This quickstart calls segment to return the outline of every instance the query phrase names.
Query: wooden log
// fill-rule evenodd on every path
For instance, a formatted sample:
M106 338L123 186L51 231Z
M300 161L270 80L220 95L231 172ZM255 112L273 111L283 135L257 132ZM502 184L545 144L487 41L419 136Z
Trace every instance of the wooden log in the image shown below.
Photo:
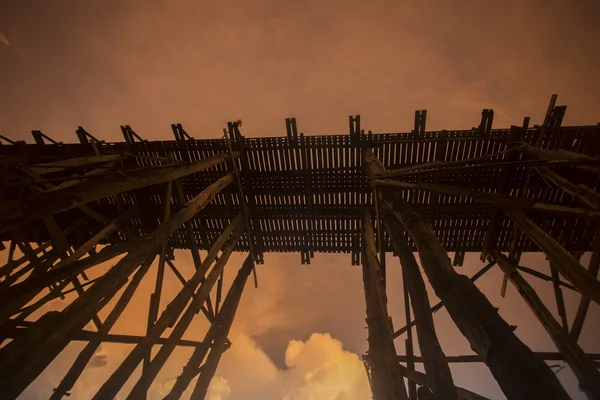
M562 327L554 318L551 313L545 306L535 291L529 284L520 274L510 260L499 252L494 250L492 255L500 267L517 289L523 298L550 336L559 351L564 355L565 359L578 379L580 387L586 394L589 399L600 399L600 374L592 360L586 357L584 352L570 336L567 330Z
M572 207L543 203L537 202L531 199L495 194L457 187L445 185L436 185L424 183L410 183L387 180L374 180L375 185L404 189L410 189L430 191L436 193L442 193L447 195L464 196L469 196L476 200L491 204L495 204L507 208L519 208L556 214L571 215L580 217L595 218L600 218L600 211L577 207Z
M23 201L15 202L3 202L0 206L0 220L3 220L3 226L0 230L2 232L14 226L42 217L70 209L87 203L134 189L163 183L202 171L230 159L229 154L222 154L193 163L174 166L168 166L146 170L139 170L133 171L124 176L119 175L87 180L67 188L30 196ZM237 152L233 155L237 158Z
M581 333L590 303L590 299L582 295L570 332L573 338L577 341ZM589 263L588 270L593 277L597 277L600 269L600 227L596 233L592 255Z
M425 285L415 258L404 238L404 230L401 224L395 217L392 205L380 197L379 202L383 218L383 222L396 254L400 261L403 270L404 282L409 293L415 317L419 347L424 360L425 370L431 385L435 399L457 399L450 368L445 360L445 355L437 338L430 305Z
M470 278L471 282L475 282L476 281L493 267L496 264L495 261L489 263L481 269L475 274ZM394 332L393 337L394 339L405 333L408 329L408 328L416 325L416 320L412 320L407 326L401 327L398 331ZM430 310L432 314L438 311L444 307L444 303L440 301L433 306Z
M165 400L175 400L180 398L193 379L199 372L200 366L207 353L211 343L218 331L219 338L227 338L227 332L222 332L220 328L224 328L228 331L232 324L249 274L251 270L251 261L247 258L232 285L224 301L220 312L208 331L203 341L201 346L196 347L192 355L183 369L181 375L177 377L176 381L171 390L165 397ZM204 367L202 373L206 373Z
M86 346L79 354L75 361L50 398L50 400L60 400L65 396L69 396L69 392L72 388L97 350L129 303L140 283L142 279L146 274L155 258L156 254L152 254L137 271L112 310L106 318L95 339L90 341Z
M369 353L371 360L371 374L374 400L385 400L408 399L399 365L395 360L396 354L392 336L392 328L389 320L384 289L379 267L375 245L373 240L374 234L370 216L366 210L363 216L363 277L367 314Z
M193 309L194 314L199 311L199 305L205 301L224 267L226 262L218 262L209 274L205 281L201 284L206 272L215 259L219 251L224 250L221 258L227 260L229 256L236 246L239 239L244 230L242 222L243 218L240 214L225 230L223 234L219 237L209 252L202 265L169 304L156 322L147 333L146 337L133 349L122 363L100 388L92 399L102 399L115 398L118 393L142 360L144 356L156 340L179 316L194 294L199 284L200 286L196 295L197 308ZM233 236L226 247L222 247L233 231Z
M552 266L556 267L561 274L567 280L572 283L579 292L599 304L600 304L600 282L588 271L568 252L553 238L536 225L521 211L505 209L505 211L513 221L546 255Z
M69 343L71 333L82 329L90 320L127 282L128 278L149 255L157 252L160 245L187 220L192 217L215 197L234 178L228 174L208 187L187 203L185 207L174 215L138 246L132 250L81 296L76 299L60 313L51 314L46 318L40 319L38 328L28 330L27 334L9 343L1 350L3 357L0 357L0 392L8 399L16 398L47 366ZM18 370L13 367L18 364L24 366Z
M407 379L417 383L418 384L425 387L432 388L431 380L429 376L418 371L411 371L407 368L403 366L400 366L403 374ZM456 398L462 400L488 400L488 399L480 395L466 389L458 387L454 387L451 389L453 398ZM434 394L435 397L435 391Z
M418 250L422 266L437 296L444 302L449 313L459 329L469 342L472 349L484 359L505 395L510 399L551 398L556 399L570 399L554 374L547 365L535 357L534 353L517 338L509 324L503 320L489 301L467 277L456 273L446 252L423 217L414 211L411 205L407 203L391 188L380 187L382 197L394 206L394 213L396 217L408 231L415 243ZM364 158L367 168L375 174L385 169L370 150L365 150Z
M161 348L146 368L128 396L128 398L133 399L139 398L146 393L152 383L176 347L176 343L181 339L205 300L202 289L201 288L194 296L189 306L178 321L169 337L169 341L164 345ZM230 246L219 259L213 269L222 272L229 259L230 254L229 248L234 249ZM227 339L227 334L225 334L224 341Z
M446 170L450 167L461 167L470 164L488 160L488 159L506 155L525 148L529 144L523 144L518 146L509 148L505 150L496 153L488 154L463 160L453 161L442 161L440 160L396 169L387 171L376 176L371 177L370 179L377 179L395 177L417 172L432 172L435 170ZM486 167L487 163L483 163L481 164L476 164L476 166Z
M207 359L203 366L195 387L190 398L201 400L205 399L209 385L217 369L220 360L223 353L227 347L227 337L231 328L240 299L248 277L254 266L254 257L251 253L246 259L242 267L239 271L229 292L232 296L231 305L227 308L215 337L214 341Z
M597 210L600 210L600 195L586 187L583 187L571 182L557 173L546 167L541 166L536 168L545 179L572 196L574 196L587 205Z
M162 291L164 276L166 257L166 253L168 249L169 243L165 240L162 244L157 268L157 272L154 291L150 296L148 317L147 322L147 332L148 332L156 320L158 313ZM171 200L173 188L173 181L170 181L167 185L164 201L164 208L163 223L169 219L171 212ZM144 358L144 369L148 366L151 356L151 348Z

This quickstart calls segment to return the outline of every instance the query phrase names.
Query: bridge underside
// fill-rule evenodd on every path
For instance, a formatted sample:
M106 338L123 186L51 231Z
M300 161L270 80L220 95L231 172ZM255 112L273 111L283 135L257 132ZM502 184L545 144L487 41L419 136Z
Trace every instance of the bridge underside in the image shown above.
M14 339L0 348L0 391L6 399L17 398L73 339L88 343L52 395L54 400L67 396L102 341L136 344L133 350L100 389L94 399L114 398L140 363L144 369L128 398L142 398L176 346L192 346L194 351L167 398L177 399L198 375L192 398L204 398L223 352L229 348L228 334L250 273L258 285L255 264L262 264L266 252L298 252L304 265L318 252L351 253L351 265L362 265L370 351L363 357L375 400L410 399L484 399L477 394L454 386L448 362L484 361L508 398L569 398L544 360L565 359L589 399L600 399L599 355L586 354L577 344L591 300L600 304L600 283L596 278L600 265L600 126L561 126L566 107L556 107L554 95L542 125L529 128L529 118L509 129L492 129L493 111L484 109L479 127L457 131L426 132L426 111L416 111L414 129L408 133L374 133L362 130L359 116L350 117L347 135L307 136L298 132L295 119L286 119L286 137L246 138L240 134L241 122L229 123L221 140L195 140L178 124L172 126L174 141L145 141L128 126L121 126L124 142L104 143L80 127L77 131L78 143L60 143L34 130L35 145L11 141L1 135L0 244L8 254L8 263L0 267L0 341ZM473 283L496 264L505 274L503 291L510 280L551 337L559 353L532 353ZM156 286L151 296L146 336L119 335L111 331L151 265L157 265ZM394 332L387 312L385 254L389 251L399 258L403 271L406 326ZM446 357L439 344L431 314L444 306L477 355ZM559 322L520 274L525 273L552 282ZM183 287L165 310L159 310L165 268L175 272ZM551 276L519 266L520 254L531 251L543 251L551 264ZM249 253L228 293L223 293L223 270L233 251ZM455 272L467 252L478 252L488 265L470 279ZM202 342L182 340L183 334L200 310L211 324ZM174 263L173 249L189 249L197 271L186 281ZM31 315L51 300L77 291L69 306L32 321ZM562 293L565 287L581 294L579 309L569 326ZM125 254L107 273L90 282L84 271ZM441 301L431 307L420 267ZM117 293L123 293L104 321L97 315ZM406 354L398 356L393 339L406 334ZM412 326L416 326L421 358L415 357ZM580 255L592 251L590 266L581 266ZM414 370L416 361L424 363L426 375ZM152 357L152 348L159 343L161 349ZM85 329L91 321L97 330ZM203 260L198 250L208 251Z

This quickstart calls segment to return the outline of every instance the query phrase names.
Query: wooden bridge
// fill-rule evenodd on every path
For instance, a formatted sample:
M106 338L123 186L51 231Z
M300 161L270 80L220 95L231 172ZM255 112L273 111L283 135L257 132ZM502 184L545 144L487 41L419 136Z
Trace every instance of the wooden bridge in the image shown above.
M0 392L15 399L70 341L83 337L90 342L52 396L55 400L67 394L102 341L136 342L136 347L95 398L113 398L140 362L145 370L129 398L142 398L175 345L191 345L196 349L169 398L177 398L204 365L193 395L202 399L223 351L229 346L227 335L248 274L264 262L265 252L298 252L304 265L319 252L349 253L352 265L363 265L370 349L366 359L375 399L417 398L417 383L420 398L482 398L465 389L455 389L444 354L439 347L423 282L412 253L418 250L423 269L441 301L452 317L482 361L488 365L508 398L525 398L530 395L568 397L548 367L519 340L472 283L452 270L447 252L454 253L453 266L461 266L466 252L477 252L490 263L481 275L497 262L516 286L551 335L560 352L553 355L567 360L589 398L600 398L600 376L592 359L576 344L591 300L600 301L600 284L596 278L600 261L600 195L600 126L561 126L566 107L556 106L554 96L541 126L529 126L529 118L509 129L492 129L493 110L483 110L480 125L467 130L426 131L426 111L417 111L411 133L372 133L361 128L360 116L350 116L348 134L315 136L299 134L295 118L287 119L285 137L248 138L241 135L241 121L229 123L221 139L194 140L179 123L172 125L174 140L146 141L129 126L121 126L124 142L107 143L78 127L78 143L59 143L39 131L33 131L34 145L0 136L2 183L0 187L0 239L7 244L8 263L0 269L0 323L2 338L15 338L0 350ZM157 254L158 276L149 311L148 334L144 337L117 337L109 332ZM399 256L406 284L407 326L393 333L389 327L385 302L385 251ZM158 309L165 266L177 273L173 249L190 249L197 271L188 282L180 277L184 288L161 315ZM398 364L392 338L408 332L412 344L411 326L417 324L426 377L415 372L412 347L405 357L407 368ZM556 321L519 273L530 274L553 282L561 321ZM232 251L250 253L222 307L220 275ZM203 342L184 343L180 338L198 309L213 323ZM48 314L36 321L28 321L30 314L50 300L76 290L79 296L65 310ZM521 252L544 251L553 266L551 277L518 265ZM574 324L568 326L561 289L577 290L583 296ZM128 255L102 277L88 282L84 271L123 253ZM106 321L100 321L96 313L125 285L126 290ZM594 251L589 268L579 264L581 254ZM168 339L160 335L183 314ZM151 360L149 348L161 343L161 351ZM96 323L97 332L82 330L89 321ZM418 320L410 321L410 303ZM404 377L409 381L409 391L404 390ZM202 261L199 250L209 251ZM16 247L25 255L14 257ZM214 300L209 293L217 285Z

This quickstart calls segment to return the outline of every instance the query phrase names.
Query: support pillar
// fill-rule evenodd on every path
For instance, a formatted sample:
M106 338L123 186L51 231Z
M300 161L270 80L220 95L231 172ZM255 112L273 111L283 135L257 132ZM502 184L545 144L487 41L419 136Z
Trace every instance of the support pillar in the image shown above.
M188 202L185 207L160 226L154 233L146 238L114 266L82 295L73 301L69 306L59 313L52 313L46 318L41 318L36 329L29 329L27 333L6 345L2 350L0 361L0 393L7 399L14 399L36 378L69 343L71 333L82 329L91 319L127 282L129 276L152 254L157 252L162 242L168 240L171 234L203 208L224 188L233 181L233 175L226 175L205 189L197 196ZM17 370L13 365L22 365Z
M456 400L457 398L450 369L445 359L445 355L437 338L430 305L424 282L419 267L413 254L404 239L402 224L395 217L392 206L384 199L380 197L379 202L383 216L383 222L402 267L405 286L409 293L417 327L417 336L426 371L435 400Z
M175 400L180 398L193 379L200 371L200 366L214 338L215 343L211 352L215 349L218 342L219 346L214 358L219 351L219 360L224 347L228 332L232 324L246 283L253 265L252 260L247 258L232 285L224 301L223 306L215 321L211 326L204 339L201 346L197 347L183 369L181 375L177 379L173 387L164 400ZM214 371L208 372L209 368L203 367L200 375L209 374L208 383L214 375ZM208 359L206 365L210 365ZM198 382L196 388L198 388Z
M576 342L569 334L567 330L561 326L554 318L551 313L545 306L535 291L521 275L509 259L499 252L494 250L492 254L500 267L516 288L549 335L559 351L564 355L565 359L578 379L580 387L586 394L589 399L600 399L600 375L593 361L587 357L583 351Z
M396 353L392 336L392 327L390 322L386 304L387 300L385 294L374 241L374 234L371 219L369 214L366 210L363 216L363 279L367 312L368 338L373 396L374 400L408 400L407 394L399 364L396 360Z
M468 340L473 350L483 358L508 399L552 398L557 399L569 399L568 395L549 367L535 356L533 352L517 338L509 324L502 319L489 301L467 277L456 273L446 252L423 217L414 211L411 205L406 202L392 189L383 186L380 190L382 198L394 206L394 215L408 231L416 244L423 268L438 297L444 302L449 313L459 329ZM381 163L370 150L365 150L364 155L366 165L373 175L385 171Z

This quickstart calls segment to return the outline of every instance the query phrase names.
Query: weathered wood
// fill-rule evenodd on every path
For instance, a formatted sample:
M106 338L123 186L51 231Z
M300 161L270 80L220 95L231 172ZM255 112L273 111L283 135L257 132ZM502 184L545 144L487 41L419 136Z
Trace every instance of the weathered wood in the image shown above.
M150 296L148 317L147 322L147 333L157 319L159 309L165 270L166 253L170 244L166 240L162 243L160 252L154 291ZM164 201L164 209L163 222L166 222L170 218L171 212L171 199L173 188L173 181L170 181L167 185ZM144 358L144 370L148 366L151 356L151 348Z
M204 400L210 383L217 369L220 360L223 353L227 347L227 336L231 328L240 299L248 277L254 266L254 261L251 253L246 259L231 287L227 297L232 296L229 304L224 304L228 309L224 309L225 313L222 321L220 321L219 328L215 336L214 341L206 361L202 366L202 370L190 399Z
M419 171L433 172L435 170L447 170L448 167L453 167L462 166L487 160L491 158L502 156L521 150L528 146L528 144L523 144L518 146L509 148L499 152L484 155L463 160L453 161L442 161L440 160L396 169L387 171L369 178L372 179L377 179L394 177L408 174ZM481 166L487 166L484 162Z
M201 346L197 346L183 369L182 373L177 378L170 392L165 396L165 400L175 400L180 398L191 382L200 370L200 366L208 351L213 340L217 334L226 338L228 332L222 333L222 328L229 330L233 322L251 267L251 261L247 258L232 285L224 301L220 312L215 320L207 332ZM202 368L202 374L207 373L206 369Z
M411 205L407 203L392 189L380 187L382 197L394 205L394 214L410 234L417 247L423 268L436 294L445 304L450 315L475 352L483 357L490 370L508 399L522 399L541 398L568 399L569 397L554 374L547 365L535 357L534 353L517 338L509 324L503 320L489 301L468 278L455 272L446 251L441 245L424 218L413 210ZM371 151L366 150L364 155L367 168L376 173L385 169Z
M119 161L126 158L126 156L121 154L109 154L111 155L90 156L71 158L52 162L35 164L30 166L30 170L39 175L43 175L58 172L70 168L85 167L97 164L105 164L111 162Z
M49 400L60 400L65 396L69 396L69 392L101 344L106 338L110 331L129 303L140 283L142 279L146 274L157 254L154 254L142 264L133 277L114 307L106 318L95 339L90 341L80 353L69 370L51 396Z
M473 355L466 355L450 356L446 356L446 361L449 363L474 363L485 362L481 356L475 354ZM542 360L549 361L565 361L564 355L558 352L534 352L535 355ZM596 353L587 353L586 356L587 357L598 363L600 360L600 354ZM407 356L403 355L399 355L397 358L398 362L407 362ZM414 360L417 363L422 363L424 359L420 356L415 356Z
M395 217L392 205L380 197L379 202L383 216L384 225L393 245L395 252L399 259L403 270L404 284L409 292L416 323L419 346L424 360L425 370L429 379L436 400L441 399L457 399L454 389L454 384L449 366L445 359L445 355L437 338L430 305L424 282L420 272L419 267L411 250L405 241L403 234L404 230L401 224Z
M599 304L600 304L600 282L588 271L568 252L554 239L531 221L525 214L517 210L512 210L506 209L505 211L513 221L546 255L550 261L551 265L558 269L562 276L574 285L579 292Z
M525 151L543 160L573 160L589 162L592 165L576 166L580 169L595 173L600 175L600 168L594 164L600 164L600 159L596 157L591 157L587 155L573 152L563 149L558 149L554 150L548 149L544 149L538 146L530 146L523 149Z
M167 360L174 350L177 342L181 339L205 300L205 293L210 293L210 289L202 291L202 287L193 297L190 304L177 323L169 337L169 341L164 345L160 349L146 368L128 396L131 399L136 399L145 394ZM226 249L213 268L212 276L215 271L220 271L220 277L229 259L237 238L234 237L230 246ZM227 331L223 339L223 344L227 339ZM210 274L207 281L210 286L211 275Z
M536 169L542 174L543 178L563 190L567 193L577 198L587 205L597 210L600 210L600 195L586 187L583 187L573 183L547 167L541 166Z
M193 163L152 169L148 171L144 170L133 171L124 176L112 176L84 181L67 188L30 196L23 201L0 204L0 219L4 220L2 231L9 227L30 221L34 219L64 211L100 199L134 189L166 182L199 172L226 161L231 157L227 154L221 154L216 156Z
M370 364L373 389L373 399L378 400L385 400L408 399L399 365L395 360L396 354L392 336L392 329L389 319L386 296L383 287L375 245L373 240L374 234L371 219L366 210L363 217L363 253L362 257L363 267L363 277L367 314L369 353L371 360Z
M600 372L596 369L596 365L591 360L586 357L584 352L570 336L568 331L562 327L554 318L551 313L545 306L535 291L523 277L519 273L515 266L511 263L509 259L497 251L492 251L492 255L502 270L508 277L550 336L559 351L564 355L567 362L576 376L579 382L580 388L585 392L589 399L600 399Z
M404 366L400 366L403 374L407 379L414 382L418 384L429 388L433 388L430 377L427 375L417 371L412 371L405 367ZM446 393L454 398L462 400L489 400L482 396L463 388L453 386L450 390L451 394ZM434 398L436 399L439 397L435 397L435 391L433 392Z
M81 296L76 299L60 313L51 314L40 320L38 328L29 330L26 334L6 345L1 351L3 356L0 360L0 392L8 399L16 398L66 346L69 342L71 333L82 329L89 321L126 283L128 278L149 255L157 251L160 245L187 220L191 218L207 204L225 187L233 180L232 175L227 175L211 185L187 203L185 207L160 226L150 237L144 239L139 246L132 250ZM15 369L16 362L24 368Z
M519 208L544 212L592 218L600 218L600 211L592 210L579 207L572 207L549 204L534 201L534 200L484 192L445 185L436 185L424 183L409 183L397 181L385 180L373 180L375 185L404 189L410 189L430 191L436 193L442 193L447 195L464 196L468 196L486 203L500 205L504 207Z
M476 281L493 267L496 263L494 261L489 263L481 269L475 274L470 278L471 282L475 282ZM408 328L416 325L416 320L412 320L410 323L396 331L393 335L394 339L400 336L406 332ZM437 303L432 307L431 306L430 313L432 314L438 311L444 307L443 301L442 303L441 301Z
M570 332L573 338L577 341L581 333L590 303L590 299L582 295ZM600 227L597 231L594 243L594 246L590 260L588 270L592 276L597 278L600 267Z
M227 260L237 243L243 232L242 216L241 215L232 222L215 243L199 269L195 271L193 276L169 304L156 322L147 333L146 337L132 350L122 363L96 393L93 399L101 399L114 398L127 380L135 370L155 341L169 326L172 322L176 321L187 304L194 295L196 288L200 285L195 297L196 307L194 313L199 311L199 305L205 301L225 265L225 262L218 262L203 283L200 283L221 249L224 254L220 257ZM224 250L222 247L233 231L233 236Z

